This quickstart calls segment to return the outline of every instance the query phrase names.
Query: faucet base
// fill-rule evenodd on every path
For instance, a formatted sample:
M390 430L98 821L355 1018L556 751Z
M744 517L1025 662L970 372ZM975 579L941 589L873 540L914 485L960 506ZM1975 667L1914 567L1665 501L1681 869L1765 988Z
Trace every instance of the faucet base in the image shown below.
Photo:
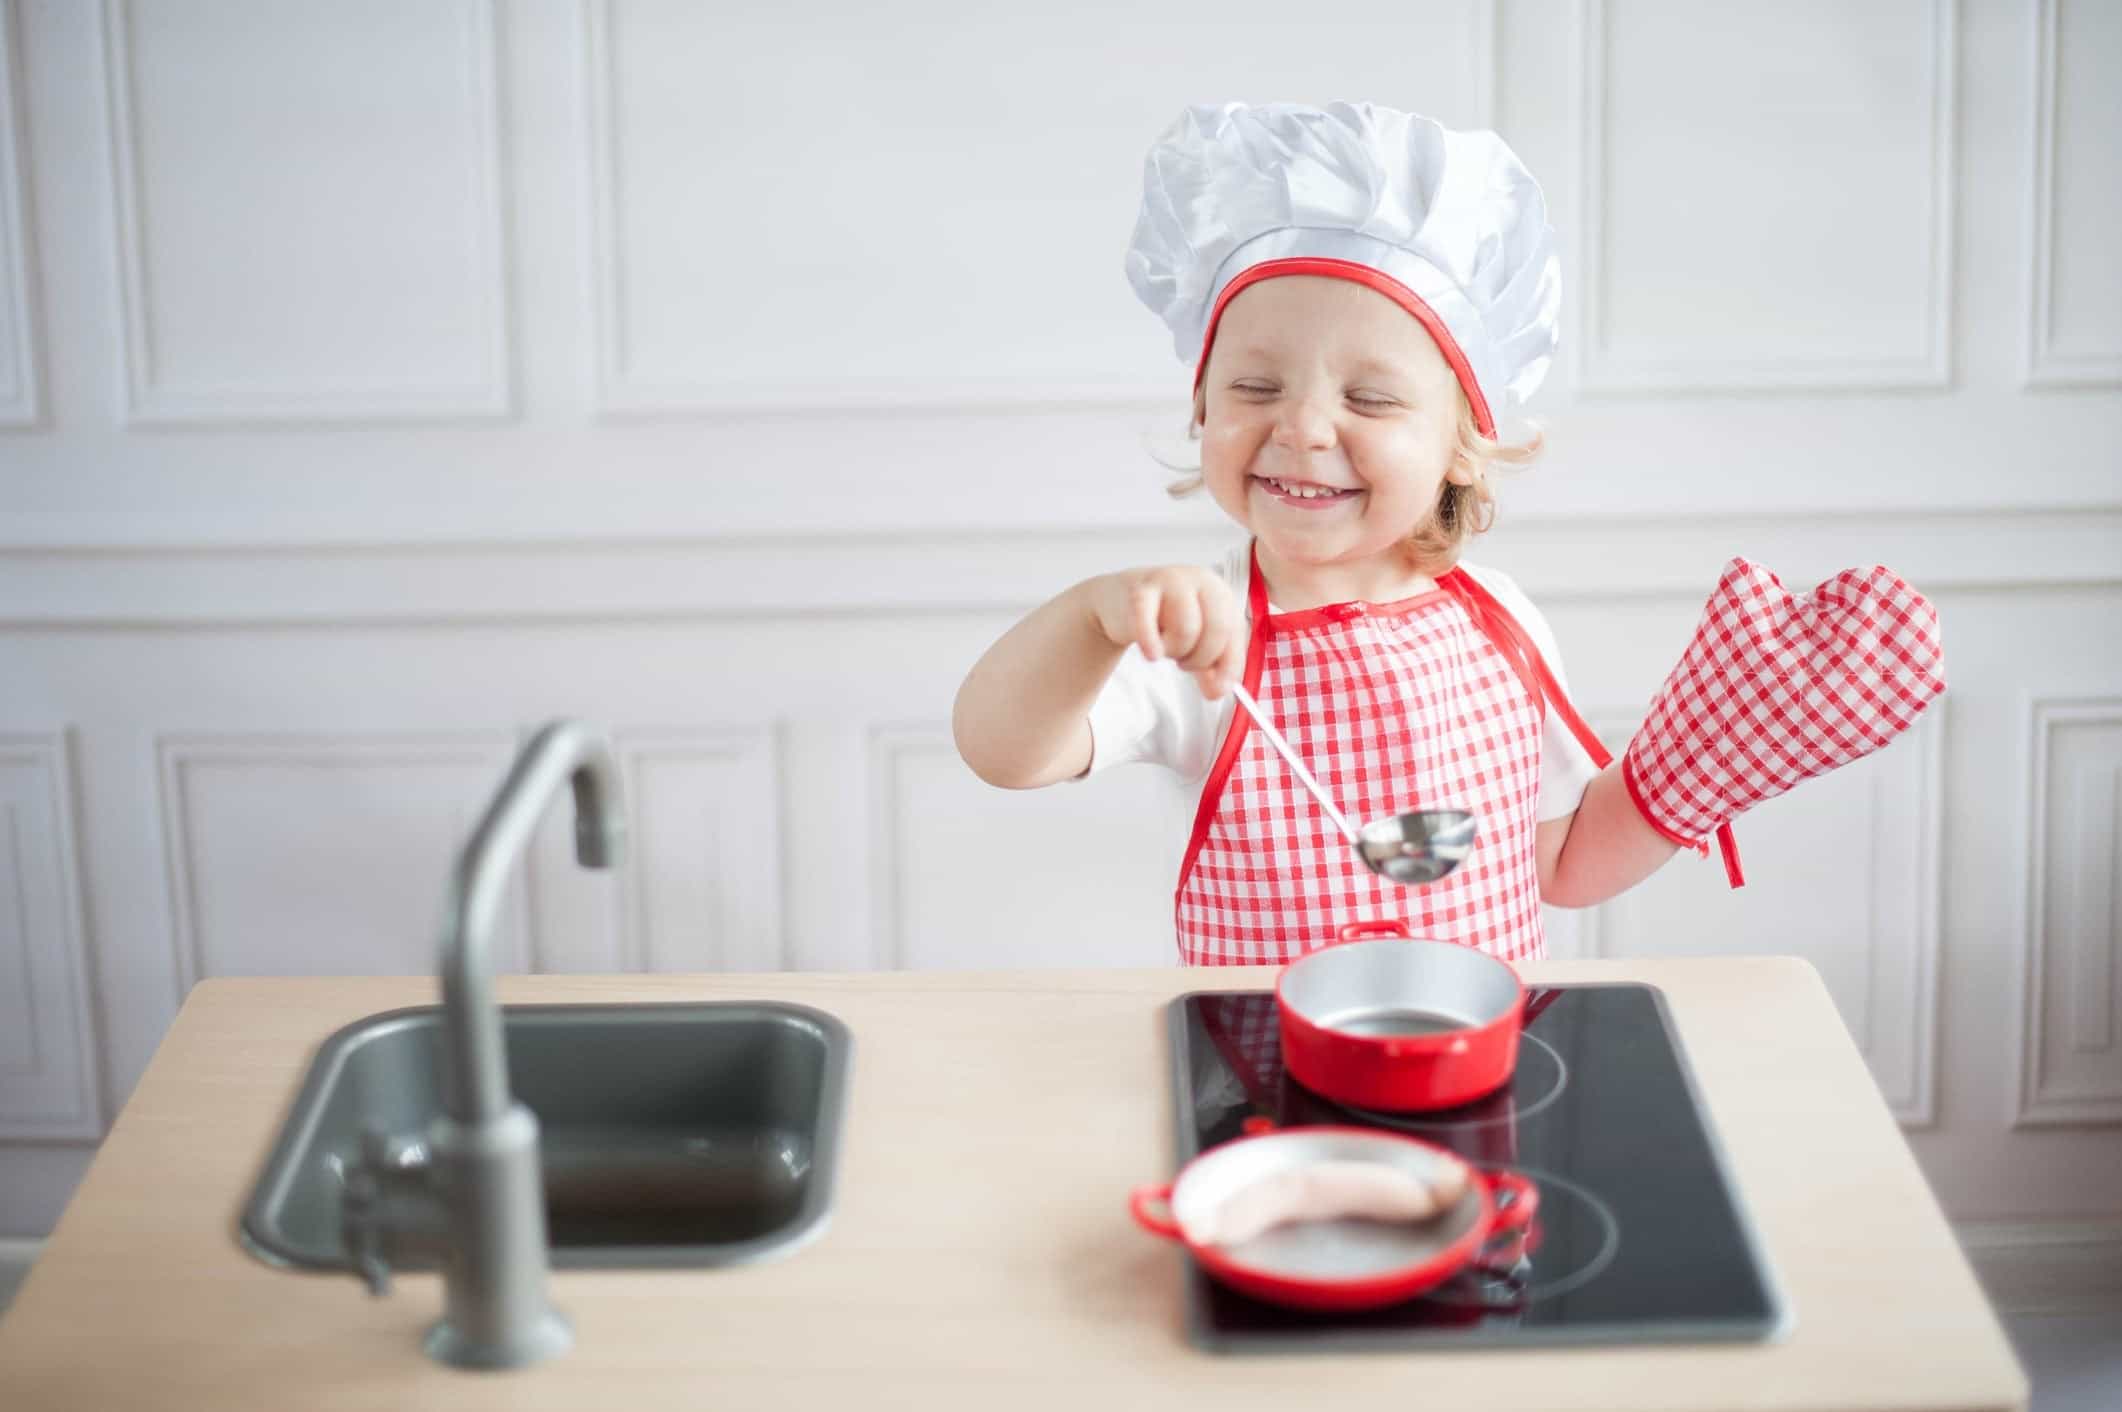
M556 1310L549 1310L504 1343L480 1339L462 1332L445 1317L430 1327L424 1342L425 1351L435 1360L460 1369L493 1370L521 1367L568 1351L573 1345L573 1329L567 1318Z

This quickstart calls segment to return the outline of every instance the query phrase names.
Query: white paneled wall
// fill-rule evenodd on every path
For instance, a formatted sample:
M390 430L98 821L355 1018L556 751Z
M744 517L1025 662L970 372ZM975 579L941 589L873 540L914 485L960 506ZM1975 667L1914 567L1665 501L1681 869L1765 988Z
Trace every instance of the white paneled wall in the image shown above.
M1582 99L1576 367L1583 390L1644 392L1939 388L1949 383L1958 55L1955 0L1765 7L1589 0L1575 57Z
M554 972L1167 965L1171 888L1195 801L1150 768L1026 795L981 786L949 747L950 698L967 664L1019 613L1079 577L1133 563L1214 558L1224 533L1211 507L1170 502L1140 440L1183 415L1185 370L1119 273L1146 144L1184 101L1363 96L1502 131L1544 181L1565 253L1565 351L1539 401L1550 454L1506 487L1501 526L1473 555L1515 574L1551 618L1576 698L1617 750L1679 652L1725 559L1744 553L1803 586L1851 563L1888 562L1934 597L1946 623L1951 694L1894 747L1743 818L1744 891L1689 858L1600 909L1549 915L1555 952L1600 956L1790 952L1813 960L1952 1214L2012 1220L2122 1217L2122 282L2112 261L2122 9L2090 0L1926 0L1756 8L1665 0L1355 0L1291 25L1285 4L1079 5L1066 26L1027 10L930 0L886 9L598 0L0 2L0 1235L43 1233L193 982L204 976L425 971L453 851L529 729L562 713L608 727L624 766L635 849L616 876L575 867L557 810L514 884L501 930L508 965Z
M66 738L57 733L41 735L0 734L0 1138L93 1138L101 1132L94 1081L91 1019L83 963L86 951L80 911L81 881L75 853L71 777Z
M2025 383L2029 386L2111 388L2122 382L2122 269L2112 257L2112 233L2122 225L2122 189L2114 179L2110 136L2122 127L2122 97L2113 82L2118 20L2112 8L2077 0L2037 0L2030 84L2034 112L2028 149L2031 230L2028 258Z
M2122 1010L2122 961L2115 942L2122 929L2122 729L2122 695L2098 699L2029 698L2026 737L2030 761L2031 825L2022 870L2027 880L2026 979L2019 1021L2017 1126L2122 1122L2122 1036L2118 1036L2118 1010Z
M22 116L23 94L19 32L11 4L0 16L0 429L34 426L42 405L35 277L31 261Z
M133 426L498 415L510 410L495 15L490 0L409 0L352 7L317 1L196 5L109 0L103 7L103 48L125 361L126 421Z
M220 736L165 735L154 740L161 785L161 832L167 863L177 991L204 977L289 974L419 973L434 961L438 907L454 852L473 827L496 780L505 774L514 750L507 735L455 739L364 732L305 737L260 733ZM531 967L518 889L497 929L496 961L514 970Z

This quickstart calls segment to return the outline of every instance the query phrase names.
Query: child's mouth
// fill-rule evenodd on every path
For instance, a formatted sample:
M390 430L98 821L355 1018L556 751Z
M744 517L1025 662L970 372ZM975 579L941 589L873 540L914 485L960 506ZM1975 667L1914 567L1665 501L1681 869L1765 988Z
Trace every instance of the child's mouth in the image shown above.
M1354 488L1338 488L1297 480L1286 481L1264 476L1254 476L1254 483L1277 501L1301 509L1320 509L1355 498L1363 492Z

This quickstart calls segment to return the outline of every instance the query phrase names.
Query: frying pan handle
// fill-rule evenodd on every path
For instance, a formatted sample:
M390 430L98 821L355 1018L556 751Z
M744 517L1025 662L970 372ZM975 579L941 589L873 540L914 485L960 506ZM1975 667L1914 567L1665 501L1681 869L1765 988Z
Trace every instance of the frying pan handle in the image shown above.
M1346 924L1339 929L1339 940L1344 942L1364 939L1389 938L1409 939L1411 935L1404 921L1396 919L1376 919Z
M1180 1229L1169 1213L1168 1201L1173 1188L1171 1183L1141 1185L1132 1191L1129 1198L1129 1211L1136 1222L1151 1233L1172 1240L1183 1240Z
M1497 1171L1479 1174L1488 1184L1491 1195L1496 1204L1496 1218L1490 1230L1490 1238L1513 1235L1524 1231L1537 1213L1539 1202L1538 1189L1531 1180L1516 1172ZM1507 1204L1501 1199L1506 1196L1511 1198Z

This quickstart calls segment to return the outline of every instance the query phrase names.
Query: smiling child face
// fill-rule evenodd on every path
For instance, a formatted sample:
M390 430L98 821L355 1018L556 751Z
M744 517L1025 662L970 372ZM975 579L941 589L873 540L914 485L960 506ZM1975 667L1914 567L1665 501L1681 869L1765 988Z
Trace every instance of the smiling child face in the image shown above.
M1223 311L1203 383L1204 415L1201 448L1203 482L1219 506L1260 541L1264 568L1271 559L1297 570L1391 576L1408 570L1405 541L1435 510L1446 478L1463 484L1471 474L1452 457L1462 397L1454 373L1420 322L1388 297L1350 280L1314 276L1281 276L1242 289Z

